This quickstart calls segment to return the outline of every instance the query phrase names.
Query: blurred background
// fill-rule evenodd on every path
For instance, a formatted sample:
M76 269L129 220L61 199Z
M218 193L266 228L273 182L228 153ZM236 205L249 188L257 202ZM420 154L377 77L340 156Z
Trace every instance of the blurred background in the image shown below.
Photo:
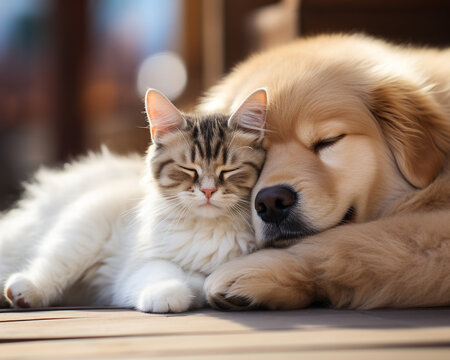
M450 46L450 1L441 0L162 0L0 0L0 209L7 208L21 192L20 183L29 177L42 164L51 166L64 163L90 149L97 150L102 143L119 153L144 152L149 142L142 99L147 86L162 90L181 110L189 111L203 92L236 64L252 52L290 41L296 37L334 31L361 31L395 41L421 45Z

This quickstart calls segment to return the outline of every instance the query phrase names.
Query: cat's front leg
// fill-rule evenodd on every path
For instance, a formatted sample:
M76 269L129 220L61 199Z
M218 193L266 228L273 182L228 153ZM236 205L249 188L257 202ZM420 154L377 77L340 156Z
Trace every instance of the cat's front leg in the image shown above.
M187 274L177 265L169 261L161 260L151 260L129 275L122 278L114 296L114 304L121 306L132 307L140 311L156 313L177 313L200 307L206 304L205 297L203 293L203 284L205 279L204 275L198 274Z
M5 291L4 295L6 299L8 299L13 306L22 308L26 308L43 306L45 295L34 283L32 279L21 273L16 273L9 277L9 278L5 285Z

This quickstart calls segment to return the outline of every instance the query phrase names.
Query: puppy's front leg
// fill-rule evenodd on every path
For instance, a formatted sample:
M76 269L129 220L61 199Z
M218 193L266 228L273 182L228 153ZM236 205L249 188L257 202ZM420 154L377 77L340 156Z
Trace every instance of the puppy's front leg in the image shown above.
M318 277L318 284L326 297L334 307L340 307L366 309L385 307L398 308L436 306L450 305L450 211L446 210L394 216L363 224L343 226L317 236L317 251L309 256L314 263L314 270Z
M273 309L290 309L306 307L317 297L317 291L314 275L308 267L307 263L294 253L285 250L267 249L250 255L235 259L223 265L207 278L204 289L209 302L213 307L224 310L243 310L262 307Z
M212 306L231 309L242 309L261 306L273 309L288 309L305 307L315 300L327 301L334 307L356 308L442 306L450 304L450 211L440 211L438 212L411 214L404 216L394 216L363 224L355 224L342 226L305 239L288 249L271 249L258 252L223 265L207 279L205 290Z

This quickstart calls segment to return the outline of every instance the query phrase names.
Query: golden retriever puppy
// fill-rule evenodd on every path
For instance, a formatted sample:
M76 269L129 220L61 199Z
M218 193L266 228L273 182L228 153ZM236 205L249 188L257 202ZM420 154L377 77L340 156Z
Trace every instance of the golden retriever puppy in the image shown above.
M357 308L437 306L450 305L450 50L422 49L395 46L363 35L326 35L306 39L256 55L240 65L207 95L198 108L203 111L232 111L250 91L260 87L267 87L269 95L265 140L267 158L253 195L253 222L259 246L269 248L225 264L208 278L205 287L211 305L224 309L244 309L258 307L277 309L301 308L316 302L326 303L334 307Z

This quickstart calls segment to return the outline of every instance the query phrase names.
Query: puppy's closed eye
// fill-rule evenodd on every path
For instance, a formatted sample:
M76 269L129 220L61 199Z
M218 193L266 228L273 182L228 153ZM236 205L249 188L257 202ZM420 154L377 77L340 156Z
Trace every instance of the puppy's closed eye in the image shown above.
M319 153L322 150L335 144L340 140L345 137L345 134L341 134L341 135L334 137L321 140L317 142L313 145L312 149L315 153Z

